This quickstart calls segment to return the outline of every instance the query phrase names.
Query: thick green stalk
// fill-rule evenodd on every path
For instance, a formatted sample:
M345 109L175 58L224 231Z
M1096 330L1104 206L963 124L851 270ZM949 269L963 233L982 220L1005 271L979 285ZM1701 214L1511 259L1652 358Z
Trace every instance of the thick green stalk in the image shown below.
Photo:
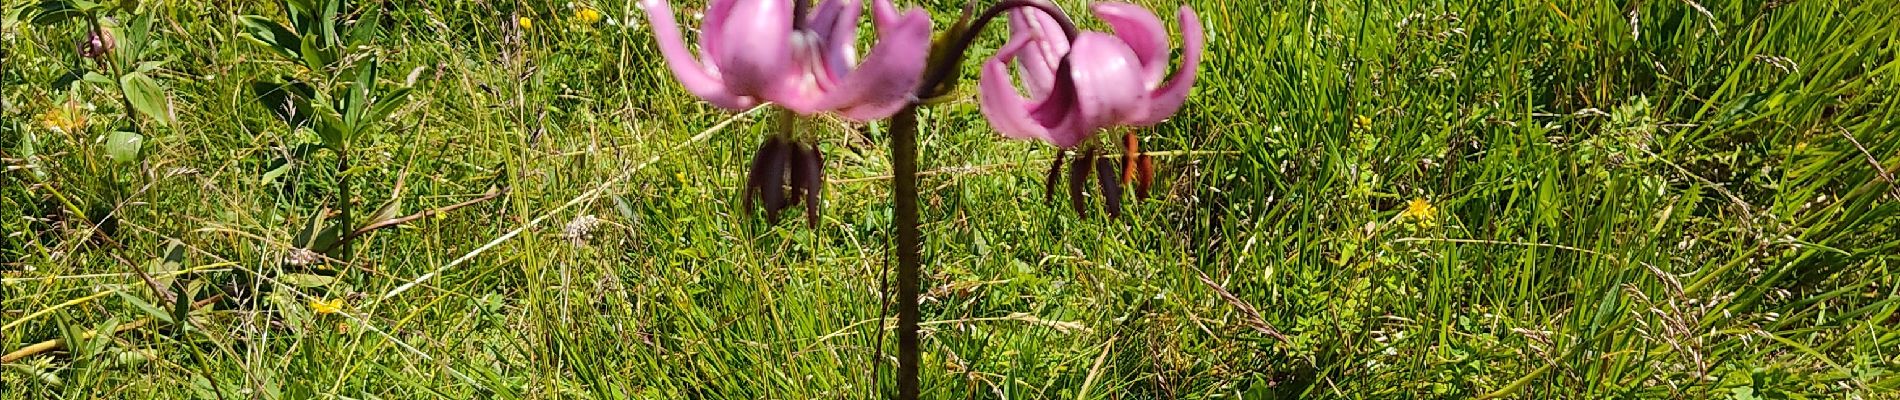
M919 304L921 277L921 233L919 222L917 171L918 152L917 143L917 105L913 103L903 109L893 117L890 142L893 161L894 200L898 267L897 277L898 333L898 359L897 382L899 399L917 399L920 393L919 380L920 341L919 336L920 311Z

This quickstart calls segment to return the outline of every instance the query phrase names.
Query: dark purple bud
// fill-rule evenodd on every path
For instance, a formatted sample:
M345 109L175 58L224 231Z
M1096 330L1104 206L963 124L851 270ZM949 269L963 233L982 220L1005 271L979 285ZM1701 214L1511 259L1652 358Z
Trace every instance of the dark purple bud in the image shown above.
M90 59L97 59L104 56L115 47L115 42L111 35L99 28L95 28L76 44L76 52L82 57Z

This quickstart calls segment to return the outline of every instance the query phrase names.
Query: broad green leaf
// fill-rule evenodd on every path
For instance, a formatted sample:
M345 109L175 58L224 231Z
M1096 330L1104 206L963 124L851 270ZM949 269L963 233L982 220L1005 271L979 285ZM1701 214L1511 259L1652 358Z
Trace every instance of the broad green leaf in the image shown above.
M104 8L104 5L94 1L88 0L66 0L71 7L81 12L94 12Z
M384 8L382 4L371 4L366 6L361 15L356 20L350 30L348 45L353 46L360 46L372 44L380 32L381 22Z
M30 20L37 25L51 25L60 23L83 16L85 14L65 0L46 0L38 3L35 16Z
M311 112L308 103L312 95L313 89L308 85L300 81L278 82L259 80L251 83L254 98L272 114L292 128L305 127L309 121Z
M299 35L273 20L265 17L254 15L239 16L238 22L244 26L249 37L265 45L280 55L292 60L304 60L301 54L302 48L302 42Z
M361 62L352 68L352 81L345 96L342 110L345 124L352 127L361 128L370 124L364 118L364 112L368 109L371 92L375 85L378 72L378 63L372 58Z
M336 60L335 52L334 48L323 45L319 42L320 38L306 35L300 38L300 53L305 66L313 70L322 70Z
M115 131L108 135L104 147L108 157L117 163L128 164L136 162L143 143L144 137L138 133L122 131Z
M173 121L173 117L171 105L162 88L151 77L139 72L131 72L121 77L120 82L124 94L135 109L159 122L163 126L169 126Z
M340 151L345 149L351 136L351 131L339 115L333 108L323 105L322 101L312 102L311 113L315 122L315 130L325 146L331 149Z

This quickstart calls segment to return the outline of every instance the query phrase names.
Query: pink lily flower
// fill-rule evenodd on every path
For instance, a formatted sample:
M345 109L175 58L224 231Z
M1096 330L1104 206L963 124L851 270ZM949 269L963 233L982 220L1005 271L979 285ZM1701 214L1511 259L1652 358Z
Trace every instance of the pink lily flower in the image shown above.
M1116 126L1149 126L1166 119L1179 110L1193 85L1204 44L1201 25L1193 10L1185 5L1178 12L1184 44L1184 59L1171 78L1165 75L1170 56L1169 43L1162 20L1142 7L1124 3L1095 3L1090 9L1114 28L1114 34L1086 31L1073 38L1067 37L1046 14L1029 8L1011 11L1012 40L985 64L979 83L979 107L996 130L1010 138L1043 140L1064 148L1074 148L1105 128ZM1033 101L1025 98L1013 83L1006 67L1013 60Z
M858 0L824 0L795 23L793 0L710 0L699 36L699 56L688 50L667 0L646 0L641 3L654 29L664 58L677 80L690 92L716 106L738 111L769 101L802 115L833 113L847 119L860 121L887 118L907 104L921 78L930 46L931 21L925 12L915 7L901 14L889 0L873 0L873 23L880 36L860 63L855 45L862 3Z

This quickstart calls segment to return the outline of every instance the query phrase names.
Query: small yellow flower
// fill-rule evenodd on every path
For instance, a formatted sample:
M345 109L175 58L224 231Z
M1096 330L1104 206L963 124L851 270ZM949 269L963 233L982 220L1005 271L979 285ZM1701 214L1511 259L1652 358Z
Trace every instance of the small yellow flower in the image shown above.
M1405 209L1400 213L1400 217L1413 221L1423 226L1434 226L1437 216L1437 209L1429 200L1422 198L1416 198L1408 202Z
M532 19L528 17L524 16L518 18L517 22L519 27L524 30L532 29L533 25Z
M1364 130L1370 128L1372 121L1369 116L1359 115L1353 120L1353 128L1356 130Z
M62 133L73 134L81 132L86 126L86 118L85 111L78 102L70 102L65 105L52 108L45 111L39 117L42 124L46 129Z
M602 21L602 14L596 9L589 7L581 7L576 12L576 19L581 23L585 25L592 25Z
M326 301L322 300L311 300L309 307L318 315L338 313L342 311L344 305L343 300L339 298Z

